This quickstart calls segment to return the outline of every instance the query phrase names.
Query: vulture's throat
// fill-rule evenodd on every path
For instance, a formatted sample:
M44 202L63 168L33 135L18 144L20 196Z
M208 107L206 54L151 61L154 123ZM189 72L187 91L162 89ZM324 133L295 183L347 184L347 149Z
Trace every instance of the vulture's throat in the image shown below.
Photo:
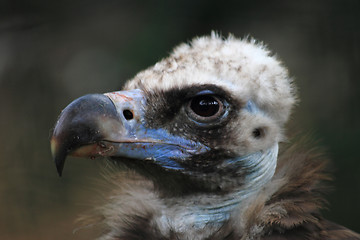
M234 187L233 191L222 195L209 194L190 197L176 203L179 205L174 208L178 211L174 214L168 214L176 217L166 219L173 228L180 230L186 228L189 223L197 229L200 229L210 225L215 226L220 226L231 217L232 214L236 214L246 207L248 202L254 194L258 193L262 188L274 175L276 166L278 151L278 144L276 144L266 150L253 153L243 157L238 157L224 161L222 168L223 167L231 167L243 172L244 168L249 173L238 187Z

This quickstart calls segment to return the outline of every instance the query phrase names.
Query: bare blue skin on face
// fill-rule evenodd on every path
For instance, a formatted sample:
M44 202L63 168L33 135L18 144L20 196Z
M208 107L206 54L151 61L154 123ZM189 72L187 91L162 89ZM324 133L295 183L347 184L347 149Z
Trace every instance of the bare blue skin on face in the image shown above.
M113 155L117 156L151 161L161 166L166 169L181 172L186 170L180 163L195 155L203 154L211 149L200 143L189 140L185 138L173 135L164 129L150 129L145 127L143 106L147 103L140 90L127 91L115 92L111 95L107 94L114 103L118 111L119 115L126 109L131 108L135 115L139 115L139 120L130 120L130 124L125 122L126 129L128 133L126 137L141 140L141 142L127 143L118 143L117 148ZM219 167L242 170L245 168L249 169L252 173L246 176L245 185L241 186L236 192L211 200L216 202L209 206L200 204L195 207L189 207L189 209L178 215L177 219L166 219L176 225L190 220L195 228L202 228L207 224L212 224L219 225L230 218L230 214L243 200L248 198L252 194L260 190L263 185L271 179L275 171L278 149L278 144L267 149L252 153L245 156L241 156L224 160ZM244 108L251 114L264 114L253 101L248 101ZM132 97L132 105L124 104L122 100L124 97L116 98L116 96Z
M76 156L85 157L104 156L118 159L125 158L135 161L148 161L158 165L170 172L177 172L189 175L197 174L188 169L181 163L188 161L192 158L210 152L211 148L202 143L169 133L165 128L148 128L145 119L145 112L146 98L143 91L136 89L136 90L107 93L103 95L85 96L80 101L76 100L64 110L56 127L52 142L55 158L59 152L57 144L59 136L63 138L72 139L83 133L95 133L99 136L89 142L86 137L82 142L77 142L78 149L72 150L64 145L61 150ZM262 149L256 152L219 161L216 169L230 169L234 172L248 170L248 174L242 180L242 184L236 187L230 193L219 195L213 195L209 198L198 200L196 204L190 204L175 214L164 213L160 218L163 223L179 229L189 224L196 229L200 229L209 224L219 226L231 217L230 213L246 199L260 190L272 177L275 171L279 144L275 143L269 149ZM248 101L243 109L254 115L266 115L252 101ZM82 123L83 132L77 133L77 124ZM60 158L56 164L63 166L64 158ZM70 133L66 132L69 127L74 130ZM80 109L87 109L86 113L82 113ZM174 202L180 205L185 202ZM90 122L84 120L85 115ZM81 121L74 121L74 119L80 119ZM101 99L99 104L97 99ZM223 116L227 116L227 111Z
M144 118L144 108L146 101L142 91L137 89L130 91L122 91L106 94L113 102L119 114L120 118L124 118L123 115L124 110L131 111L133 115L132 119L120 119L123 126L121 130L120 136L115 134L107 134L114 136L103 139L103 141L111 143L115 149L112 153L112 156L123 157L144 160L155 162L164 168L170 170L183 170L179 163L187 159L192 156L202 154L210 150L209 147L197 142L171 134L163 128L153 129L145 127L146 124Z

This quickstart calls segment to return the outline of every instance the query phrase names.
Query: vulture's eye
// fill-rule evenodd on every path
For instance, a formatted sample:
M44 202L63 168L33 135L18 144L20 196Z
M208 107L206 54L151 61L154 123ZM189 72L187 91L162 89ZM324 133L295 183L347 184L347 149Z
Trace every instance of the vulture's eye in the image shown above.
M219 102L215 97L207 95L203 95L205 96L198 96L192 99L190 106L191 110L196 114L202 117L211 117L215 115L219 112L220 107L220 103Z
M187 109L188 114L193 120L206 123L217 120L218 119L224 114L224 105L222 101L216 96L212 95L200 95L192 98L189 103Z

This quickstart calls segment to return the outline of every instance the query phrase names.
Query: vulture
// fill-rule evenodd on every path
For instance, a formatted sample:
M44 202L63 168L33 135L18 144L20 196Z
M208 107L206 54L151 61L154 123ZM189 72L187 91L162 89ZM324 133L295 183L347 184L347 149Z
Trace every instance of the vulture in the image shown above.
M231 35L225 38L213 33L208 36L198 37L175 48L170 55L137 75L125 84L122 90L101 94L89 94L75 100L62 111L55 125L51 139L51 149L58 173L62 174L66 157L72 156L92 159L102 157L116 163L113 171L107 174L110 190L101 206L95 206L94 215L87 220L101 228L100 240L134 240L138 239L181 240L200 240L301 239L360 239L360 235L344 227L323 218L320 211L326 204L323 194L329 177L327 173L327 159L304 139L296 136L293 141L286 138L284 128L292 109L298 101L296 87L286 68L262 43L250 38L239 39Z

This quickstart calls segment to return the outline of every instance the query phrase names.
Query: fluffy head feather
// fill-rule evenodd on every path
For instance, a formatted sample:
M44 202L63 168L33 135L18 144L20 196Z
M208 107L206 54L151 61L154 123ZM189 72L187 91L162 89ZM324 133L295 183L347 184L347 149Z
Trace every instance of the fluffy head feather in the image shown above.
M290 114L292 108L296 102L295 87L288 75L288 71L274 55L262 44L250 39L237 39L231 36L227 39L223 39L212 32L212 35L193 39L189 44L182 44L175 48L169 57L162 60L153 66L139 73L130 81L124 87L125 90L138 88L144 88L154 91L159 90L164 91L175 88L182 88L186 86L205 84L215 84L225 89L233 95L239 98L244 102L251 100L261 109L273 119L275 123L281 126L286 122Z

